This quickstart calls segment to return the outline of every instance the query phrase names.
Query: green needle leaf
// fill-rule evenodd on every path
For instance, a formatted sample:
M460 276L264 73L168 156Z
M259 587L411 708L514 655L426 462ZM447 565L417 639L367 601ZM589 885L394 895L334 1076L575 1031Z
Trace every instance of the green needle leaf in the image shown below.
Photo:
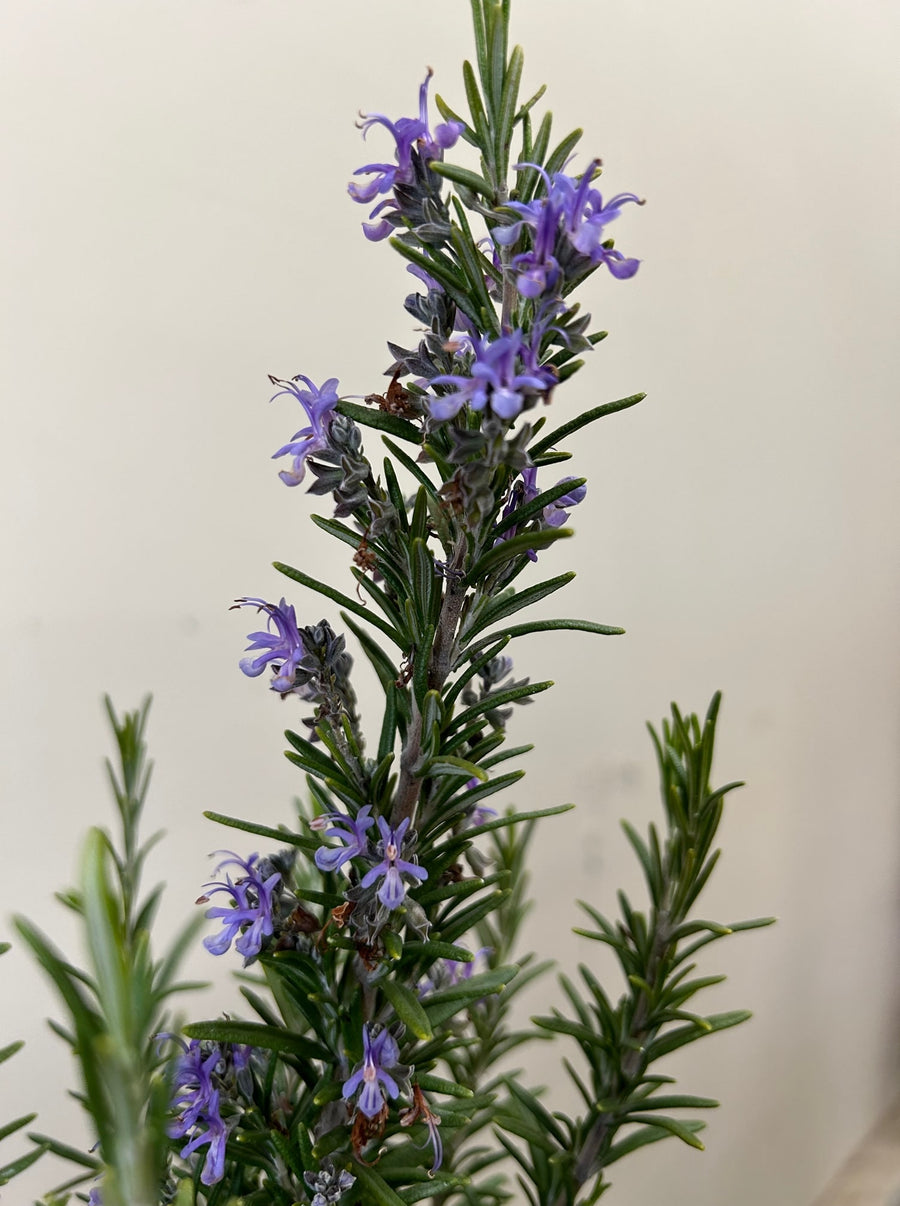
M428 1041L434 1037L432 1028L424 1008L416 993L405 984L397 980L387 978L380 983L379 987L392 1006L397 1016L412 1032L419 1040Z

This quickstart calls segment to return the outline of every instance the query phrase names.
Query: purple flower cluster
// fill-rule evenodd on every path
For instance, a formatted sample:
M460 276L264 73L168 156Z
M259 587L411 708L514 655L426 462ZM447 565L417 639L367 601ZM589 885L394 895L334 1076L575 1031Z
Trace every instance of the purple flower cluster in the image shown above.
M359 887L366 890L381 881L376 895L386 909L395 910L404 903L407 888L402 877L405 876L420 883L428 878L428 871L418 864L401 857L410 822L408 818L393 829L383 817L376 818L381 838L371 853L367 832L376 821L371 815L371 806L367 805L360 809L355 818L336 813L324 814L311 822L310 827L323 833L325 837L339 839L344 845L316 850L315 863L323 872L335 872L352 859L361 856L376 862L364 876Z
M363 1025L363 1041L364 1057L362 1062L343 1084L343 1098L349 1101L362 1086L357 1105L361 1112L369 1119L377 1117L385 1106L385 1091L392 1100L400 1094L399 1086L388 1070L396 1066L399 1060L399 1049L396 1041L388 1029L383 1029L372 1039L367 1023Z
M427 399L432 418L443 421L452 418L468 403L477 412L489 407L494 414L506 420L514 419L523 409L533 405L538 397L547 395L556 383L556 374L550 367L539 365L536 342L528 343L521 330L517 329L491 340L486 336L466 337L459 342L460 354L473 353L468 376L460 374L443 374L433 378L431 385L453 385L455 393Z
M254 853L245 861L232 852L222 851L229 856L216 867L214 874L218 874L225 865L238 865L244 874L235 882L227 873L224 881L214 881L205 885L206 895L200 898L204 902L217 893L224 893L232 898L229 905L209 908L204 916L211 920L221 920L223 924L221 933L204 938L203 944L211 954L220 955L228 951L233 941L237 952L249 959L259 954L265 939L273 933L274 890L282 877L280 872L274 871L264 879L256 865L258 855Z
M628 279L637 272L640 260L626 257L609 245L604 236L606 226L620 215L622 206L629 202L644 204L634 193L618 194L605 203L602 194L590 186L598 161L594 161L579 179L557 171L551 179L543 169L531 164L516 165L520 170L537 168L543 178L547 194L526 203L510 201L506 207L520 214L519 220L508 226L498 227L493 230L494 241L502 246L510 246L517 242L524 227L532 231L532 247L512 258L512 266L517 274L517 289L524 298L535 299L560 292L566 272L563 263L578 277L603 263L617 279Z
M180 1154L185 1159L203 1146L209 1145L200 1179L204 1185L210 1186L222 1180L225 1169L224 1165L228 1128L220 1113L220 1090L214 1081L214 1073L225 1064L225 1055L216 1044L204 1046L199 1040L191 1040L188 1045L176 1037L183 1050L177 1062L173 1079L173 1106L180 1114L169 1126L168 1133L173 1138L190 1137Z
M296 486L304 480L306 467L305 462L308 455L325 450L328 445L328 428L336 406L340 399L337 392L338 378L327 379L318 389L308 377L299 374L287 382L271 377L273 383L282 387L269 401L288 393L299 401L309 421L309 425L298 430L289 442L273 454L272 460L289 454L294 458L290 470L281 470L278 475L287 486ZM303 390L297 382L303 382L308 388Z
M415 174L413 155L416 151L424 163L442 159L444 151L455 145L463 129L461 124L453 121L437 125L432 134L428 124L428 89L432 73L430 68L419 91L419 118L402 117L395 122L379 113L364 115L360 126L365 136L373 125L383 125L395 139L395 164L371 163L357 169L353 175L371 177L363 183L350 182L348 191L353 200L365 204L404 185L412 184ZM376 204L368 218L378 220L363 224L364 233L370 241L380 241L391 233L393 225L383 214L400 209L395 199L389 198Z
M292 692L297 668L305 653L297 622L294 608L282 598L278 606L258 598L248 597L236 601L235 607L252 606L268 615L269 630L248 634L247 653L257 652L257 656L243 658L240 662L240 670L249 677L258 677L270 663L275 673L270 688L282 695Z

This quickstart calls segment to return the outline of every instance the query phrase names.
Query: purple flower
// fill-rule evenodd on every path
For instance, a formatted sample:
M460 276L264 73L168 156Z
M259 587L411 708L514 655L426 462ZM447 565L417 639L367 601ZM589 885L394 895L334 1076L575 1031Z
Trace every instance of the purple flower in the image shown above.
M377 821L382 839L380 845L384 858L367 873L361 882L361 888L371 887L380 878L384 879L377 894L382 904L391 911L397 908L403 903L407 889L400 876L404 874L420 882L428 878L428 872L419 865L399 858L405 835L410 823L409 818L404 819L396 829L390 827L383 817L378 817Z
M228 1129L219 1112L219 1090L213 1090L207 1103L203 1121L207 1126L207 1131L198 1131L180 1152L180 1156L185 1159L204 1144L209 1146L200 1179L203 1184L208 1186L218 1183L224 1176L225 1168L224 1164Z
M305 653L293 605L288 605L283 597L277 606L258 598L249 597L236 600L235 607L252 606L268 614L269 629L248 634L249 643L246 652L262 651L255 657L244 657L240 662L240 668L245 675L252 677L260 675L268 664L272 664L276 674L271 683L271 688L283 696L293 690L296 670Z
M480 826L498 815L496 810L484 805L476 804L466 818L463 825L467 828L472 828ZM481 785L481 781L476 777L472 777L465 785L466 789L473 790ZM508 662L511 670L512 664L511 659L503 659ZM506 538L508 534L504 534L500 539Z
M168 1132L172 1137L184 1137L202 1118L213 1091L212 1074L223 1059L220 1049L214 1045L205 1054L199 1040L193 1039L187 1045L178 1037L170 1035L183 1047L183 1053L178 1059L173 1077L173 1106L180 1111L179 1116L169 1125Z
M220 1092L213 1082L213 1075L225 1065L225 1055L218 1045L204 1045L198 1040L191 1040L188 1045L174 1035L162 1035L161 1038L173 1038L182 1048L173 1076L173 1106L181 1112L168 1126L168 1134L175 1139L194 1133L180 1153L184 1159L207 1143L209 1147L200 1180L206 1185L215 1184L223 1178L225 1153L228 1128L220 1113Z
M223 928L220 934L205 938L203 944L209 952L215 955L224 954L234 941L235 949L247 959L259 954L265 938L273 933L273 891L282 877L277 870L263 880L255 866L258 856L255 852L245 861L235 854L223 851L230 856L216 867L214 874L218 874L221 868L229 864L237 864L245 874L234 883L228 874L225 880L206 884L205 889L212 895L223 892L231 897L231 905L211 908L205 913L206 919L223 921ZM201 901L208 899L205 895Z
M543 508L541 515L541 524L550 527L561 527L569 517L568 508L576 506L585 498L587 489L585 484L577 486ZM514 486L500 519L505 519L537 497L540 492L536 483L537 469L533 465L522 470L521 481ZM518 527L508 527L501 534L495 543L499 543L514 536L518 532ZM531 548L526 552L531 561L537 562L537 552ZM566 481L576 481L574 477L569 476L559 480L557 486Z
M562 194L565 231L570 243L580 254L588 257L593 266L604 262L612 275L618 279L628 279L636 273L640 262L604 245L604 232L606 225L620 216L622 206L629 202L641 205L645 203L633 193L618 194L605 203L600 191L588 187L593 168L587 170L577 186L573 179L562 174L554 186Z
M559 171L551 178L537 165L524 163L516 165L519 169L537 168L546 184L546 195L527 203L511 202L506 206L521 215L518 222L493 230L494 242L507 247L518 240L524 226L533 231L532 248L515 256L511 265L517 273L517 289L522 296L533 299L557 291L566 269L560 267L562 259L571 260L574 252L575 261L566 265L570 276L580 276L603 262L615 278L626 279L637 273L640 261L624 255L606 244L605 227L619 216L623 205L630 202L644 204L634 193L618 194L605 203L600 192L590 186L598 161L594 161L578 180Z
M517 273L517 289L522 296L531 299L555 292L561 273L555 253L562 209L548 197L527 204L515 202L508 205L524 215L522 220L510 226L496 228L493 233L494 241L502 246L510 245L518 239L523 226L527 225L534 230L532 249L515 256L510 264Z
M543 508L543 522L550 527L561 527L569 517L568 508L574 507L584 500L587 490L586 484L580 484ZM577 481L575 477L570 476L559 480L558 485L565 481Z
M368 844L366 832L375 822L371 815L371 805L364 805L353 819L336 812L325 814L314 819L310 824L310 828L319 831L324 830L324 838L338 838L345 844L341 847L321 848L315 852L315 863L322 872L335 872L351 859L365 852ZM330 821L332 827L326 828Z
M533 348L526 343L521 330L516 329L493 340L479 336L459 341L462 349L471 348L475 356L470 366L470 376L447 374L436 376L431 383L456 386L456 393L428 399L430 413L435 419L444 420L454 417L466 403L479 412L489 405L493 413L505 419L512 419L539 396L547 394L556 383L556 376L551 369L537 364Z
M350 182L348 192L355 201L367 204L377 196L388 194L398 185L409 185L414 179L413 152L415 148L425 163L442 158L444 150L454 146L464 127L457 122L440 123L431 133L428 123L428 87L433 73L430 68L419 91L419 118L401 118L394 122L381 113L364 115L360 126L365 137L372 126L383 125L395 139L395 164L373 163L365 165L354 172L354 176L368 176L372 178L362 183ZM377 222L362 225L369 241L377 241L386 237L394 227L385 217ZM386 199L375 206L368 216L374 220L386 211L398 209L396 200Z
M509 500L503 510L502 518L506 518L516 510L530 503L539 493L536 480L537 476L537 468L533 466L528 466L522 470L520 482L516 484L510 494ZM509 530L504 534L504 538L509 534Z
M390 1098L397 1098L400 1088L387 1070L395 1066L399 1059L399 1051L396 1041L387 1029L381 1030L373 1040L370 1036L368 1024L363 1025L364 1058L362 1063L343 1084L343 1097L348 1100L363 1086L357 1103L360 1111L370 1119L379 1115L385 1104L384 1091Z
M87 1206L103 1206L100 1187L94 1186L90 1191Z
M424 284L427 290L443 293L444 291L443 286L423 268L417 264L408 264L406 268L407 272L415 277Z
M472 828L479 827L487 823L498 816L497 811L489 806L481 805L476 805L467 820L467 827Z
M479 960L483 960L483 964L487 965L487 958L494 952L492 947L481 947L476 951L472 960L467 962L447 959L443 961L447 973L446 986L455 986L470 979L475 971Z
M254 1049L251 1045L245 1045L235 1044L232 1048L232 1061L235 1072L239 1073L243 1071L250 1065L251 1059Z
M327 447L328 428L335 408L340 399L337 392L338 378L330 378L318 389L308 377L299 374L289 381L283 381L271 376L272 383L283 387L269 401L288 393L299 400L311 424L297 431L290 442L273 454L272 460L287 455L292 455L294 459L291 469L279 471L279 478L289 486L297 486L304 478L306 457ZM296 383L302 381L309 389L302 389Z
M455 986L470 979L474 973L480 959L484 968L487 964L487 957L493 953L493 947L482 947L476 952L471 961L461 961L446 959L438 960L432 968L432 973L421 981L418 991L419 998L423 999L438 991Z

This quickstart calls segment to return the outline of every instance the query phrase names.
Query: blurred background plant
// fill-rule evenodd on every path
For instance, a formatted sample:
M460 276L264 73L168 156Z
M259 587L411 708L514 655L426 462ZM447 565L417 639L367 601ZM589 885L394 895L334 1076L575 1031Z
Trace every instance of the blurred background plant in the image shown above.
M0 1166L0 1186L6 1185L17 1175L32 1166L47 1151L47 1143L38 1142L36 1146L32 1146L26 1153ZM31 1113L0 1126L0 1142L32 1123L38 1115ZM0 1063L4 1063L21 1049L23 1042L19 1040L10 1043L0 1050ZM6 954L11 946L3 941L0 945L0 955Z
M145 730L150 701L119 719L108 697L105 705L116 742L116 765L106 764L118 812L119 830L115 839L105 828L90 829L82 852L79 888L58 895L58 899L80 917L89 959L84 970L56 949L51 940L23 917L16 917L15 927L57 989L65 1009L65 1022L50 1025L72 1050L83 1084L77 1095L86 1109L96 1141L90 1155L46 1135L30 1135L40 1147L79 1165L83 1170L47 1195L46 1206L62 1206L75 1188L101 1177L104 1206L159 1206L166 1182L169 1141L166 1135L171 1099L170 1071L158 1035L173 1023L169 1009L171 996L203 985L176 980L180 964L203 919L193 917L162 957L154 957L150 934L163 891L162 884L141 895L141 878L146 858L162 833L141 842L139 829L152 768L147 759Z

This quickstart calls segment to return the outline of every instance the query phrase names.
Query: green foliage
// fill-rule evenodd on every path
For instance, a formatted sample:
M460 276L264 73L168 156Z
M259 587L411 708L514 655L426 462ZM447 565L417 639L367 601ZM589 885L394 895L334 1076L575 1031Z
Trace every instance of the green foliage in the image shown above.
M33 1165L46 1151L48 1144L38 1141L28 1152L0 1166L0 1186L6 1185L17 1175ZM0 1127L0 1142L32 1123L37 1115L32 1113L20 1117ZM15 1041L0 1049L0 1064L4 1063L23 1047L23 1041ZM0 942L0 955L5 954L10 948L8 943Z
M170 1092L156 1036L167 1026L169 997L194 985L175 981L179 965L196 932L196 923L189 924L162 959L153 958L149 934L161 890L157 889L142 897L139 884L145 859L156 838L140 843L139 826L150 776L144 733L150 702L119 720L108 698L106 704L117 747L117 766L106 763L121 823L118 844L106 830L91 829L82 852L79 890L67 899L82 919L89 953L88 969L80 970L60 953L49 938L23 917L15 918L18 931L58 991L67 1012L67 1035L80 1066L84 1087L83 1101L95 1128L101 1160L80 1156L73 1149L41 1136L31 1136L53 1152L82 1164L88 1170L54 1192L54 1196L102 1172L104 1206L158 1206L170 1145L165 1132Z
M537 1097L517 1084L497 1120L499 1125L525 1142L521 1147L503 1140L521 1167L530 1201L557 1206L571 1206L584 1186L591 1188L586 1201L595 1200L608 1186L604 1171L624 1155L672 1135L701 1150L701 1120L682 1120L657 1111L714 1108L718 1103L708 1098L660 1092L672 1079L650 1070L657 1061L682 1046L745 1021L751 1015L744 1010L703 1016L684 1008L697 993L725 978L713 976L691 978L697 933L703 945L741 930L772 924L771 917L725 926L689 918L691 911L719 856L714 846L726 794L740 784L711 789L710 776L720 696L715 695L702 725L696 716L683 717L675 706L660 735L651 730L660 770L665 829L662 835L652 824L645 840L625 821L622 826L642 865L650 902L649 913L639 911L619 892L621 920L614 924L589 904L582 905L597 928L576 931L611 948L617 957L627 989L615 1005L590 968L582 964L580 989L564 977L560 981L571 1010L532 1019L542 1030L574 1039L580 1048L587 1080L572 1065L566 1065L583 1099L586 1112L574 1121L557 1115L555 1123Z

